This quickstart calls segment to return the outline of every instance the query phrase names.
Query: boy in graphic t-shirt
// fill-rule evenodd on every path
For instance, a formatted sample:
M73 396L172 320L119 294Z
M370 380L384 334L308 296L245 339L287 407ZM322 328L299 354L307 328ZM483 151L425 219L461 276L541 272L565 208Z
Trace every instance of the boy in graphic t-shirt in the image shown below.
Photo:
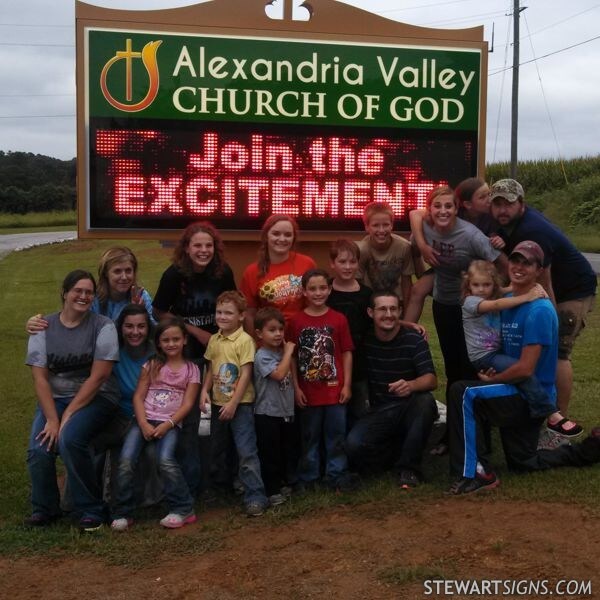
M292 372L296 403L300 408L302 440L302 456L299 469L299 479L302 487L314 487L320 475L320 440L325 440L325 484L333 489L348 490L356 488L356 479L350 475L344 446L346 430L346 405L351 395L351 383L353 343L346 317L325 305L331 291L328 273L320 269L311 269L302 276L303 291L306 301L306 308L292 317L289 323L287 339L295 343L296 347Z

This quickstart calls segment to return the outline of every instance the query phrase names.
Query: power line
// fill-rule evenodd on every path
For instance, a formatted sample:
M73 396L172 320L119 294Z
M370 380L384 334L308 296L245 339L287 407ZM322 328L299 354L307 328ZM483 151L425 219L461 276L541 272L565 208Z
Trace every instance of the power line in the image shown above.
M395 9L388 9L375 12L378 14L391 13L404 11L411 10L415 10L434 7L453 4L457 4L473 0L448 0L446 1L423 5L418 5L406 7Z
M559 21L555 22L533 32L528 31L528 35L521 38L521 40L527 39L542 32L567 22L592 10L594 10L600 7L600 3L594 6L578 13L576 13Z
M519 66L525 65L542 59L565 51L585 44L595 40L600 39L600 35L594 37L584 41L568 46L533 59L519 63ZM489 78L492 76L507 70L514 68L512 66L505 69L500 69L488 74Z
M536 59L535 64L536 70L540 87L551 129L558 153L559 160L566 185L569 183L564 166L564 162L554 124L547 99L538 63ZM535 60L535 52L530 34L529 39L532 53ZM528 32L529 33L529 27L526 15L524 15L525 24Z
M498 110L496 120L496 127L493 150L492 162L495 162L498 145L498 140L500 129L500 125L504 94L504 89L506 74L504 71L501 81L498 106ZM506 31L506 40L504 56L504 65L508 65L508 53L511 28L507 26Z
M423 23L422 26L427 26L441 24L450 23L469 22L475 19L485 18L489 18L497 16L504 16L505 12L492 12L488 13L482 13L454 19L448 19Z

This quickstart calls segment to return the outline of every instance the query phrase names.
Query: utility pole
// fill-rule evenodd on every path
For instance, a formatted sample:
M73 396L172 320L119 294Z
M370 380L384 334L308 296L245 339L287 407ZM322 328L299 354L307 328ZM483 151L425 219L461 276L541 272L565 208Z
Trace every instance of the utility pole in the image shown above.
M520 33L519 20L520 22L520 12L526 9L527 7L520 8L519 4L519 0L514 0L513 13L513 68L512 91L511 130L511 161L510 172L511 178L516 179L517 175L518 150L518 105L519 87Z

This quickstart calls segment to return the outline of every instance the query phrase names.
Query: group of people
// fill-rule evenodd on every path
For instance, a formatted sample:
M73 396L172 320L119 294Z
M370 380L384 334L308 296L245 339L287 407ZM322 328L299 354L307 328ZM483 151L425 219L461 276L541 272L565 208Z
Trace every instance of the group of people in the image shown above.
M364 209L365 238L357 243L343 238L331 243L329 271L318 268L313 259L296 251L297 223L287 215L270 215L262 228L257 261L245 268L238 291L219 233L209 222L193 223L185 229L174 250L172 265L163 274L154 298L136 285L137 260L128 248L111 248L101 256L97 281L89 271L73 270L63 281L61 311L28 320L29 343L26 363L31 366L38 406L32 427L27 460L32 485L30 526L47 526L62 515L55 463L58 453L64 462L71 506L82 531L93 532L109 519L116 532L129 529L137 505L165 499L169 512L159 523L173 529L196 521L195 499L208 488L213 491L240 489L246 513L253 517L299 493L321 484L341 492L356 489L362 476L393 467L403 488L415 487L423 478L421 464L438 410L432 394L438 383L424 328L417 324L427 295L433 294L433 315L445 366L448 436L439 450L450 449L451 493L460 494L498 486L498 479L489 461L489 427L499 426L509 468L533 470L565 465L585 465L600 461L600 428L582 442L539 451L538 439L542 423L565 438L582 434L582 428L566 416L572 385L570 353L595 297L596 277L585 259L558 229L525 203L523 189L515 180L501 180L491 187L473 177L453 189L443 186L433 189L423 210L410 214L414 244L393 233L394 215L390 205L374 201ZM210 446L202 447L197 434L202 413L210 412ZM106 490L105 464L111 463L110 490ZM424 272L420 256L432 267Z

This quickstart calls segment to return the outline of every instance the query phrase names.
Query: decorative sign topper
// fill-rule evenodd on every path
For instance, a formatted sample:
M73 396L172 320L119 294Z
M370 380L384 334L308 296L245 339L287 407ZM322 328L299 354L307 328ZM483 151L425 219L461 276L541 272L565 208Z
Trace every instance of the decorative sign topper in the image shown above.
M439 31L409 27L327 0L313 2L314 10L297 2L284 32L276 29L284 24L286 3L249 2L242 8L231 0L217 0L192 7L135 13L77 5L79 91L80 195L81 201L80 235L113 236L124 228L149 232L180 229L193 220L205 219L230 232L259 229L266 216L278 211L294 216L305 231L359 230L364 206L373 200L390 202L399 220L406 223L409 209L422 206L428 190L441 183L452 183L475 174L482 163L484 44L470 39L462 43L425 37ZM357 34L350 39L342 23L360 16L366 27L372 20L403 33L421 34L424 38L396 40L389 35ZM255 10L254 19L243 32L228 21L233 3L241 12ZM312 26L325 27L316 37ZM315 17L326 7L322 22Z

